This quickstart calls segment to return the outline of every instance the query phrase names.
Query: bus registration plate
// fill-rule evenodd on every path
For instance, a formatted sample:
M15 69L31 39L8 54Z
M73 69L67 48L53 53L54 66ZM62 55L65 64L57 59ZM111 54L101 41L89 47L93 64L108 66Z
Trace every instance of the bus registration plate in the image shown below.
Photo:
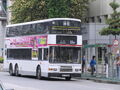
M62 74L63 77L70 77L70 75L68 74Z

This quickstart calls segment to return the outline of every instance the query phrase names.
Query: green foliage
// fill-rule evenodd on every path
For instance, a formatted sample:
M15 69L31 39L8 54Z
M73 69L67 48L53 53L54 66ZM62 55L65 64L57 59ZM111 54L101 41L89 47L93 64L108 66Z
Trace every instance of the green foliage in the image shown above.
M109 4L112 8L114 12L117 8L119 8L120 5L114 1Z
M77 18L82 20L83 22L85 17L86 17L88 10L88 6L89 2L88 4L89 0L71 0L70 11L70 13L69 17L73 18Z
M12 23L19 23L24 22L37 20L49 18L64 18L68 17L69 18L74 18L83 19L87 16L86 15L88 8L88 4L89 0L15 0L10 8L12 12Z
M120 33L120 12L116 12L118 11L115 9L119 8L119 4L114 1L110 3L111 8L112 6L113 12L114 13L112 13L110 18L109 19L108 18L106 22L109 26L105 28L102 29L100 33L102 35L111 35L109 34L115 35L119 35Z
M3 57L0 57L0 63L3 63L4 59Z
M15 23L19 23L24 22L31 21L48 18L47 8L45 0L15 0L13 4L10 8L12 12L12 22Z
M63 18L68 16L68 8L69 10L67 2L69 0L48 0L48 6L47 4L48 8L48 17L51 18L61 18L62 17Z
M48 5L49 9L48 10L49 14L49 18L58 17L68 17L73 18L84 19L85 18L87 14L86 14L88 10L88 1L90 0L48 0Z

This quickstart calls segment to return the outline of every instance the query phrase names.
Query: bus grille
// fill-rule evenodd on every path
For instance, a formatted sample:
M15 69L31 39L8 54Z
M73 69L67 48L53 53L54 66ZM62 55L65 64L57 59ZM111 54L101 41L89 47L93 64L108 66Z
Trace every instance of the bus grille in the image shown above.
M61 66L60 68L60 72L72 72L72 66Z

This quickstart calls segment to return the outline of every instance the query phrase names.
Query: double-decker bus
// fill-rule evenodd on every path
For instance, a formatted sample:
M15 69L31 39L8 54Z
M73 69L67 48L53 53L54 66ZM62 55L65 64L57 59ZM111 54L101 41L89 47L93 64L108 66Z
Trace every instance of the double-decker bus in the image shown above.
M5 48L4 63L4 70L9 71L9 74L17 76L22 75L31 75L36 76L39 80L43 77L63 77L67 80L69 80L73 77L80 77L81 75L81 57L82 39L80 25L81 21L79 19L67 18L53 18L51 19L50 19L35 21L17 24L9 25L6 28Z

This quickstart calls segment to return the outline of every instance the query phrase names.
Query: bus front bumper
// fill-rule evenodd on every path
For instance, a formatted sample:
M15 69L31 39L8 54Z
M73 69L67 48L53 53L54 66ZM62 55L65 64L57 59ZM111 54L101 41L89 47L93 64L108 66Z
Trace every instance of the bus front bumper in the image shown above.
M48 77L81 77L81 73L48 73Z

